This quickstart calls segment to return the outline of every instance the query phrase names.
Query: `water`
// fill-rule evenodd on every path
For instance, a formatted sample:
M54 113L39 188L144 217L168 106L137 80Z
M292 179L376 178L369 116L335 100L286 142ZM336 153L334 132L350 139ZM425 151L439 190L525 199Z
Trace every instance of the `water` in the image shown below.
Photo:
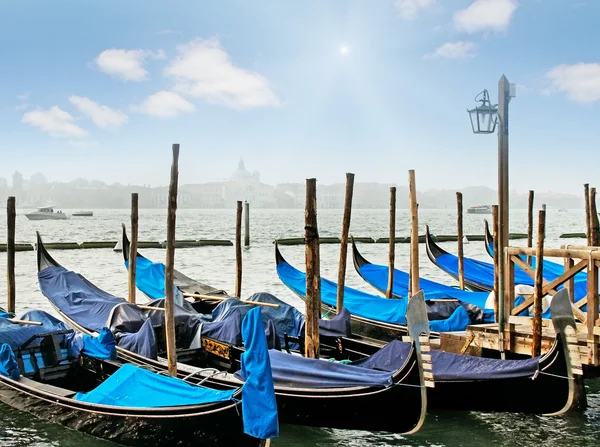
M422 429L416 435L406 436L281 425L280 437L273 442L273 446L466 446L519 446L562 445L596 446L600 440L600 380L587 380L588 409L583 413L551 418L527 415L462 412L430 412ZM284 237L303 237L304 210L251 210L251 249L243 251L242 296L265 290L302 309L304 304L278 280L274 265L274 239ZM16 235L17 242L33 242L39 230L45 242L119 240L121 233L121 223L129 224L129 210L94 210L94 217L73 218L66 221L29 221L18 211ZM72 446L85 444L89 447L114 445L36 419L0 404L0 446ZM127 292L127 277L122 255L110 249L52 251L51 253L61 264L82 274L103 290L123 297ZM232 292L235 280L235 247L203 247L176 250L176 269L202 282ZM235 239L235 210L178 210L176 239ZM37 283L35 251L16 253L17 314L36 307L54 313L40 292ZM585 231L585 216L582 210L563 212L547 210L546 247L558 247L563 244L583 245L584 239L559 239L560 233ZM388 212L384 210L352 210L351 235L378 238L388 236ZM166 239L166 210L139 210L139 240L162 241ZM428 224L434 234L456 234L456 215L454 210L420 210L420 235ZM318 218L320 236L340 236L342 210L319 210ZM321 245L321 275L336 281L339 256L339 245ZM431 264L420 244L420 276L453 285L453 280ZM361 254L374 263L387 264L387 244L360 244ZM483 234L483 219L492 216L464 214L464 234ZM282 253L291 264L302 269L304 264L304 246L281 246ZM464 246L465 256L491 262L482 242L471 242ZM375 292L355 273L349 253L346 285L371 292ZM410 218L408 210L397 210L396 235L410 236ZM511 210L511 232L526 232L527 222L525 210ZM409 244L396 244L396 268L408 270ZM165 260L165 250L145 249L143 254L154 260ZM0 240L6 240L6 218L4 212L0 216ZM456 254L456 243L442 243L442 247ZM6 290L6 275L0 275L0 290ZM400 413L401 401L388 411ZM0 252L0 265L5 265L5 254ZM511 245L525 245L525 241L515 240Z

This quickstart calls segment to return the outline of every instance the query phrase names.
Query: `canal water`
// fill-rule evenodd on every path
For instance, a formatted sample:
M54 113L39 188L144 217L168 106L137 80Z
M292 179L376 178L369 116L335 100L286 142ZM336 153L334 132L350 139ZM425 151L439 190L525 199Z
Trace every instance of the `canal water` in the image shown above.
M585 412L556 417L544 417L519 414L460 412L429 412L423 428L415 435L406 436L356 431L310 428L281 424L279 438L273 441L273 446L459 446L471 447L480 446L598 446L600 442L600 380L588 380L586 384L588 408ZM251 247L243 252L242 296L266 290L302 310L303 302L293 295L278 279L275 269L273 239L303 236L304 210L251 210ZM94 210L94 217L74 217L65 221L28 221L23 210L17 210L16 241L34 243L36 230L40 232L45 242L118 241L122 223L129 224L129 210ZM115 445L37 419L0 404L0 446L106 446ZM109 293L125 296L127 292L127 276L121 254L109 249L51 251L52 255L65 267L76 271ZM232 292L235 279L235 257L234 246L176 249L176 268L192 278ZM235 239L235 210L181 210L177 214L177 239ZM36 307L54 313L38 289L34 251L16 253L17 314ZM547 209L546 247L558 247L563 244L583 245L582 239L559 239L561 233L586 231L584 210L570 210L563 212ZM388 236L388 214L386 210L352 210L351 235L376 238ZM139 210L139 240L164 242L166 236L166 210ZM450 210L419 210L420 235L424 233L426 223L434 234L456 234L456 212ZM342 210L318 210L319 236L340 236ZM323 244L321 248L321 276L336 280L340 246ZM453 285L455 281L430 263L425 253L424 245L420 245L420 271L422 277ZM372 262L386 264L388 244L360 244L361 253ZM464 234L483 234L484 220L492 216L464 214ZM281 246L282 253L291 264L301 269L304 265L304 246ZM348 286L376 294L356 273L349 256L346 282ZM526 210L511 210L510 232L527 232ZM464 246L466 256L491 262L482 242L470 242ZM397 210L397 236L410 236L410 218L408 210ZM409 244L396 244L396 267L408 271ZM165 250L149 249L140 251L152 260L165 260ZM0 241L6 238L6 213L0 213ZM456 254L456 243L442 243L442 247ZM403 401L389 410L401 417ZM6 276L0 274L0 290L6 291ZM6 265L5 253L0 253L0 265ZM524 245L525 241L515 240L512 245Z

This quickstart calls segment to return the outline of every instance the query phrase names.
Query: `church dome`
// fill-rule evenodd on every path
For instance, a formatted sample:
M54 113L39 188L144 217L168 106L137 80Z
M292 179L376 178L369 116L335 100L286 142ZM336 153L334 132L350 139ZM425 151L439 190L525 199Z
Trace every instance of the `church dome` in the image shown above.
M237 168L233 173L231 177L232 180L242 180L252 178L252 174L245 168L245 165L242 158L241 157Z

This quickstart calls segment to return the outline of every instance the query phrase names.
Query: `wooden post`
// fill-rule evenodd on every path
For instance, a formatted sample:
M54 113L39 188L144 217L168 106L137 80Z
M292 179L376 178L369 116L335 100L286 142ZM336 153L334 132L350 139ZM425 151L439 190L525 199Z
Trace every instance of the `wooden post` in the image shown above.
M244 221L245 225L244 240L244 245L247 249L250 245L250 229L249 208L249 203L246 201L244 204Z
M527 247L532 247L533 239L533 217L534 195L534 191L530 189L529 193L528 204L528 224L527 243ZM527 256L527 262L530 266L532 263L531 256Z
M542 329L542 310L543 288L543 253L545 233L545 215L546 211L542 209L538 213L538 229L536 249L536 263L534 289L533 322L532 320L532 358L541 355Z
M499 278L499 270L498 266L499 252L498 228L499 224L498 219L498 205L492 205L493 246L494 254L493 262L494 264L494 284L493 288L494 294L494 309L495 321L498 322L499 320L499 304L500 298L498 290Z
M590 190L590 206L590 217L591 237L590 241L592 246L599 246L600 242L599 238L600 236L599 231L600 231L598 223L598 215L596 201L596 188L592 187Z
M586 323L587 327L589 355L589 363L594 366L600 365L599 349L600 337L594 333L599 316L598 305L598 267L590 252L590 256L588 258L587 281L587 318Z
M565 283L565 287L568 291L571 302L574 303L575 283L575 277L571 276ZM564 258L564 271L566 272L570 269L575 265L573 258L569 256Z
M9 196L7 202L7 289L7 312L11 313L15 313L16 305L16 295L15 272L15 246L16 212L16 200L14 196Z
M346 185L341 239L338 278L336 311L339 312L342 310L344 301L344 294L348 241L348 237L351 218L352 199L353 195L354 175L353 173L346 173Z
M136 303L136 268L137 258L138 236L138 193L131 193L131 236L129 257L128 280L128 301L131 303Z
M175 338L174 299L174 292L173 288L174 272L175 239L176 219L178 184L178 170L179 144L173 144L172 147L173 156L171 169L168 201L167 234L166 262L165 271L165 325L168 365L168 371L171 376L177 377L177 358Z
M395 261L395 226L396 204L396 187L390 187L390 209L389 232L389 249L388 272L388 284L386 294L386 298L392 298L393 292Z
M459 287L462 291L465 288L464 283L464 263L463 240L463 210L462 195L461 191L456 193L457 201L457 219L458 259L458 267Z
M321 316L320 279L320 274L319 237L317 223L316 179L306 179L305 227L305 250L306 272L306 297L305 342L305 356L309 358L318 358L320 350L319 331L319 321Z
M409 170L409 189L410 201L411 223L411 241L410 246L411 250L410 261L410 280L411 294L409 297L415 294L420 290L419 279L419 253L418 216L418 207L416 193L415 170Z
M589 185L587 182L584 186L585 205L586 221L586 228L587 246L593 246L591 239L591 233L590 206L589 189Z
M508 140L509 130L509 119L510 83L503 74L499 81L498 88L498 118L499 122L498 137L498 236L499 243L498 252L498 267L499 281L498 285L499 305L499 315L498 322L502 340L504 344L504 335L505 325L510 315L510 309L508 305L509 297L506 286L507 280L505 249L508 245L509 227L509 148Z
M237 201L236 224L235 251L236 249L236 267L235 294L236 297L241 298L242 269L242 260L241 237L241 231L242 209L242 201Z

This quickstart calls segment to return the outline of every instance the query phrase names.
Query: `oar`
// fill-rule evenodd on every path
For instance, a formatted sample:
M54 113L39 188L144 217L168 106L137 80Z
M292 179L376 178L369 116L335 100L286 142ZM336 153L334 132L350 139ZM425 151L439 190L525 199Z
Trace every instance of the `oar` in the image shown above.
M216 297L212 296L195 294L187 293L183 293L183 297L190 297L195 299L212 300L223 301L228 299L231 297ZM267 303L262 302L258 302L239 300L241 302L245 304L262 306L267 307L279 308L280 306L279 304Z
M44 324L41 322L34 321L30 321L15 319L9 319L11 322L19 324L32 325L41 326Z

